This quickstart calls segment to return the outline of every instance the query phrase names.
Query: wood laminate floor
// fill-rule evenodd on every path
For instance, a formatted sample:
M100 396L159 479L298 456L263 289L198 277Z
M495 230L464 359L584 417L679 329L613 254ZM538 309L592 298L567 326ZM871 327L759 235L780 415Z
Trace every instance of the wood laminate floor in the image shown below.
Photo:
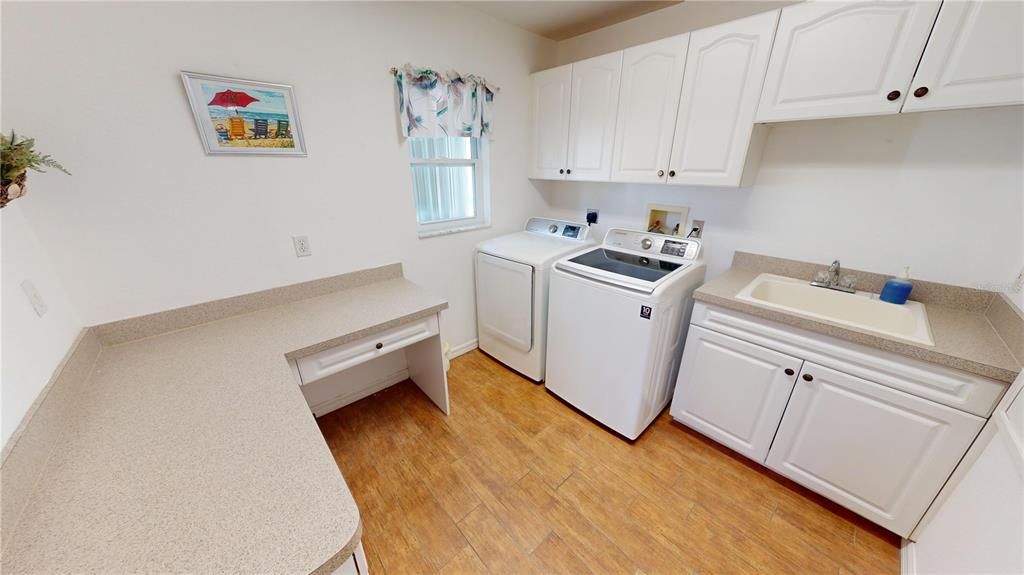
M563 573L567 574L702 573L899 574L898 538L673 422L666 412L633 444L595 424L549 393L476 350L453 360L449 376L451 415L446 418L409 380L318 419L319 425L360 508L363 522L363 541L372 574L467 573Z

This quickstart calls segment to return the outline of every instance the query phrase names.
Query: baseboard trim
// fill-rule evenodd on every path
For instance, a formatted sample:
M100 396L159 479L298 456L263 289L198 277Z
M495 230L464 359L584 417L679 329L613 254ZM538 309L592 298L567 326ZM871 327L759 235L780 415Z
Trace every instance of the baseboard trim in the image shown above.
M319 417L364 398L375 393L409 378L409 373L408 369L403 369L399 371L372 382L368 386L349 392L330 400L322 402L310 407L315 417Z
M478 338L474 338L457 346L450 348L449 355L449 359L454 359L454 358L472 351L478 348Z
M913 547L915 543L907 539L902 539L900 554L900 571L901 575L916 575L916 565L914 551Z

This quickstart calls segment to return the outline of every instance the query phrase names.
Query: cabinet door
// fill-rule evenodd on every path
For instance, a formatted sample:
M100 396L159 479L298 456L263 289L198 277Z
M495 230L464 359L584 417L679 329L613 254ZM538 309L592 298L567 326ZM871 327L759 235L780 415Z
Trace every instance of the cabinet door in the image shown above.
M647 183L665 181L667 173L680 92L682 86L689 34L685 34L627 49L623 53L622 73L611 175L611 181Z
M873 1L858 2L807 2L783 8L757 114L757 122L898 113L939 9L939 2Z
M739 186L741 180L765 73L779 14L778 10L693 32L691 36L671 157L668 183Z
M690 326L670 411L673 418L732 449L760 463L764 461L782 416L802 363L799 359L696 326Z
M904 537L909 534L960 460L984 423L982 418L805 361L767 459L768 467L884 527Z
M1016 104L1024 103L1024 2L983 0L968 2L944 2L911 87L911 94L904 104L903 111L913 111Z
M570 101L572 65L566 65L536 73L532 75L533 157L530 177L541 179L564 179L564 173L567 166L567 154L570 112Z
M622 51L572 63L572 81L568 153L569 157L566 179L594 181L606 181L610 178L614 133L616 119Z

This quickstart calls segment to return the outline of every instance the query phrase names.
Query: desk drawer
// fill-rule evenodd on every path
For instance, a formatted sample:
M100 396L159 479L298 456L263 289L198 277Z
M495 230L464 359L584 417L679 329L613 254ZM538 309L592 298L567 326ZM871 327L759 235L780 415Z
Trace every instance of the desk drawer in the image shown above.
M296 363L302 384L308 384L357 365L423 340L439 333L437 314L395 327L370 336L297 359Z

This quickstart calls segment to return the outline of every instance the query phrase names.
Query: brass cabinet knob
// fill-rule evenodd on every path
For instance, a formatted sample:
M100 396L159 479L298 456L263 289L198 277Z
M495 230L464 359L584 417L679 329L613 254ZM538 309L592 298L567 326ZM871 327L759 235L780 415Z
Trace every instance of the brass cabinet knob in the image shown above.
M923 97L928 94L929 90L927 87L922 86L922 87L917 88L913 93L915 97L919 98Z
M901 96L901 92L897 90L892 90L894 91L889 92L887 96L887 100L892 101L898 100Z

